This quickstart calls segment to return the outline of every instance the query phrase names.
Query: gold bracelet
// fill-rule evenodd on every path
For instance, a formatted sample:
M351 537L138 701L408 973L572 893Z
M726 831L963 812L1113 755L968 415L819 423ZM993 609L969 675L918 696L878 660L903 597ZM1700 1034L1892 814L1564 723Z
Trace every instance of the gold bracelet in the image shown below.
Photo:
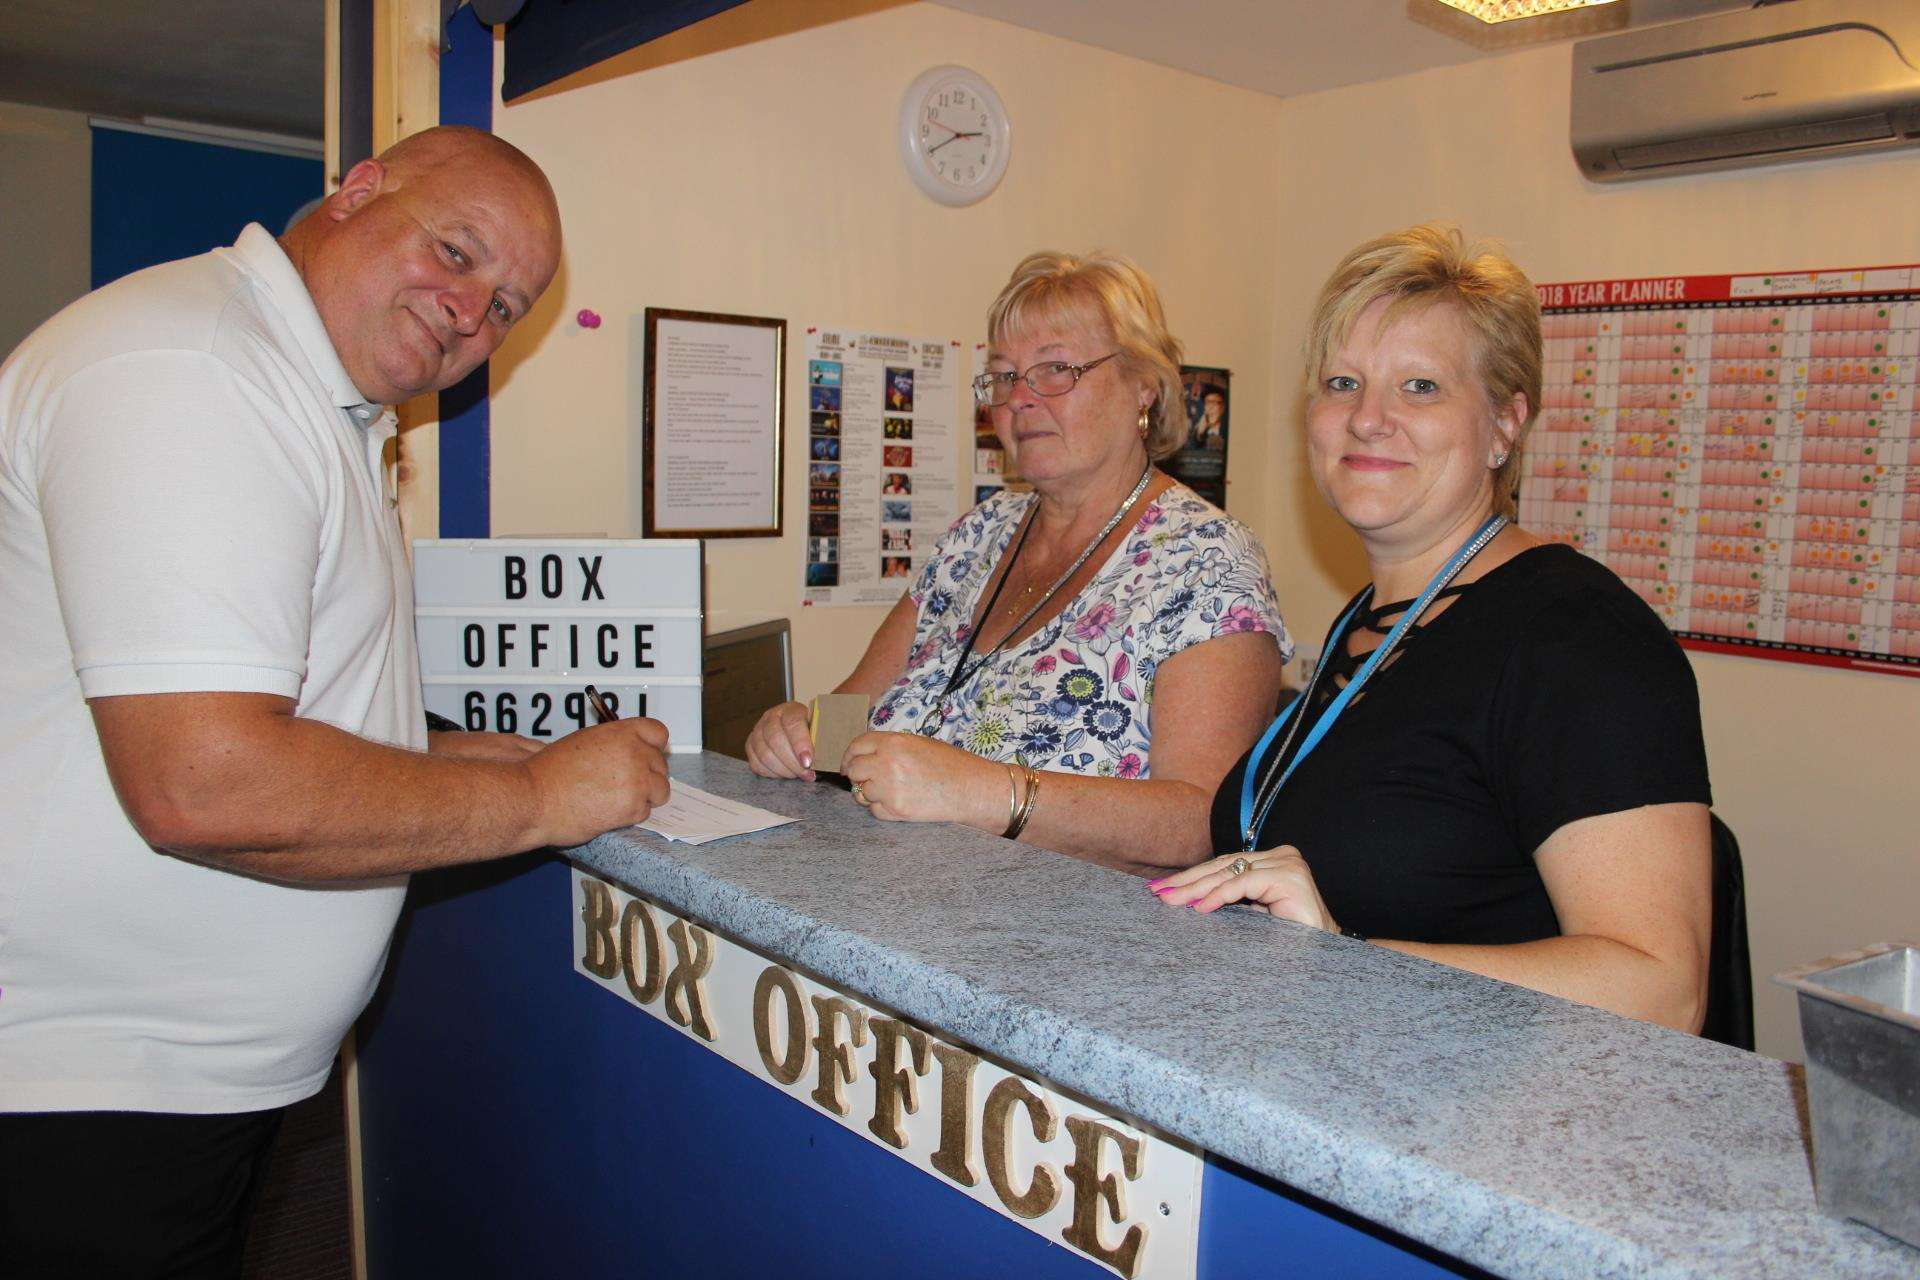
M1004 838L1017 839L1029 823L1035 804L1040 784L1039 775L1030 767L1024 767L1027 786L1024 798L1018 812L1004 834Z
M1022 767L1009 762L1006 766L1009 772L1010 790L1010 805L1009 822L1002 834L1004 838L1011 839L1015 837L1023 826L1023 816L1024 807L1020 802L1024 797L1019 788L1020 771Z

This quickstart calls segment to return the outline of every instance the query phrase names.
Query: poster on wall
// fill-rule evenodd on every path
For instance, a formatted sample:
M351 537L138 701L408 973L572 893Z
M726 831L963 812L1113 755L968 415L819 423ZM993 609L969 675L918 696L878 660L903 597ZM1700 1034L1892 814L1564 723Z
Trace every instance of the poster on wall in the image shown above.
M1539 285L1546 352L1541 411L1525 447L1518 517L1532 532L1581 550L1611 568L1660 615L1684 647L1920 677L1920 265L1831 270L1588 281Z
M958 415L962 354L959 341L909 337L822 326L807 330L808 449L808 529L803 598L805 605L893 604L913 579L934 543L956 517L960 446Z
M1184 401L1179 408L1187 428L1181 447L1162 462L1160 468L1221 509L1226 509L1226 467L1229 438L1230 370L1210 367L1181 366Z
M1026 487L994 428L991 409L977 400L971 392L972 380L986 373L988 347L985 343L975 343L966 400L972 415L973 429L972 476L969 499L972 506L983 502L1003 488L1022 489Z

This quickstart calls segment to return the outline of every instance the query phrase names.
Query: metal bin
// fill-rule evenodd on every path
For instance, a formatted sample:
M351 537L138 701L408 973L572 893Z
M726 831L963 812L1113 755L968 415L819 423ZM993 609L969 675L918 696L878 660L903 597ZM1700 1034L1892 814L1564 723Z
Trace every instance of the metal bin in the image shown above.
M1806 1051L1817 1198L1824 1213L1854 1219L1920 1249L1920 946L1910 943L1885 943L1800 966L1777 975L1774 981L1798 991L1799 1014Z

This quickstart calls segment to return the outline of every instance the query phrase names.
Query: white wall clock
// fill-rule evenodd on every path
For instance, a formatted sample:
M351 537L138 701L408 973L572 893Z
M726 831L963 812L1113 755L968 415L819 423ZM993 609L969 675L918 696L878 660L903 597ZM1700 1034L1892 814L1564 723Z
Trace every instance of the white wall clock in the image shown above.
M1006 109L992 86L979 74L958 65L944 65L923 72L908 89L900 105L900 156L914 182L927 194L943 204L958 206L974 203L993 191L1004 175L1010 156L1010 124Z

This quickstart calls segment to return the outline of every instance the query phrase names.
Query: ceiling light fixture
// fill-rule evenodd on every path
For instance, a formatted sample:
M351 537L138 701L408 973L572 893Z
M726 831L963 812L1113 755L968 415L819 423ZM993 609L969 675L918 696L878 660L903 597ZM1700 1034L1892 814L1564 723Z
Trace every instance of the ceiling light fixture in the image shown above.
M1615 0L1439 0L1445 4L1485 23L1492 24L1521 19L1541 17L1556 13L1610 3Z

